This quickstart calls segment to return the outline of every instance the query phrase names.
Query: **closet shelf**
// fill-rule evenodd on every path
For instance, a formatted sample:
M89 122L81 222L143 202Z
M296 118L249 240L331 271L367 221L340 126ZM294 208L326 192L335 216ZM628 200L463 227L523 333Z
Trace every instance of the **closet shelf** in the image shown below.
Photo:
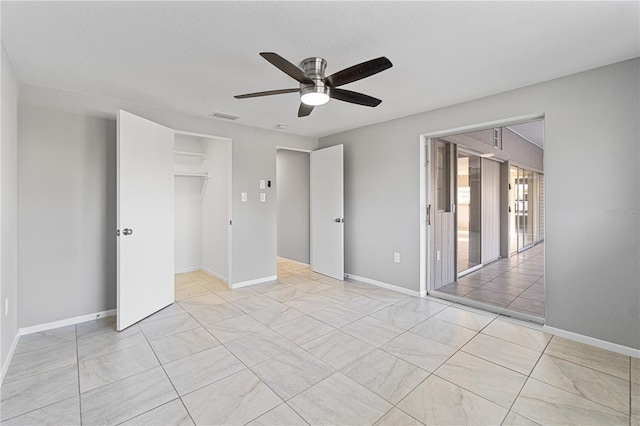
M174 174L175 176L184 177L197 177L202 178L209 179L209 175L208 172L199 172L179 171L175 171Z
M193 157L199 158L204 160L210 158L210 155L205 153L195 152L178 151L174 151L174 155L178 156Z

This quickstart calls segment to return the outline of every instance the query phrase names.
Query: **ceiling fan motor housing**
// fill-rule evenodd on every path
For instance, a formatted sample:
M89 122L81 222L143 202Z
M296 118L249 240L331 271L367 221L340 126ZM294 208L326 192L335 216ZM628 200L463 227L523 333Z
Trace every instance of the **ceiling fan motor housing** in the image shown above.
M303 60L300 65L309 78L314 81L315 85L300 83L300 92L301 96L311 93L320 93L328 96L329 92L329 87L325 85L323 80L327 63L325 59L318 57L311 57Z

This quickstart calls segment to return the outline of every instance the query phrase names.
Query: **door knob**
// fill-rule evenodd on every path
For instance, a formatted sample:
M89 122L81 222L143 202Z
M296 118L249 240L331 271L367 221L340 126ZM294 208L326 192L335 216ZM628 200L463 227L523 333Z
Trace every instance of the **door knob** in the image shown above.
M133 229L128 228L124 228L123 231L123 235L127 236L128 235L132 235L133 233Z
M344 221L344 219L338 218L337 217L334 221L337 223L340 223Z

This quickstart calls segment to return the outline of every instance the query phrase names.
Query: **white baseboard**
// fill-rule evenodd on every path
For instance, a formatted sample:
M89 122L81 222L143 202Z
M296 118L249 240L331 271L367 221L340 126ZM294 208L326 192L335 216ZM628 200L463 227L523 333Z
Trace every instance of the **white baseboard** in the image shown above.
M221 275L213 271L203 267L200 268L200 269L205 272L211 275L228 284L229 282L228 278Z
M640 358L640 349L637 349L605 341L595 338L545 325L541 328L543 332L561 337L607 350L636 358Z
M273 275L273 276L264 277L252 280L240 282L238 283L232 283L230 286L231 289L237 289L239 288L248 286L277 280L277 275Z
M189 268L183 268L177 269L173 272L176 274L192 272L201 270L202 271L207 273L215 277L228 284L228 278L221 275L207 268L203 267L191 267Z
M175 269L174 274L178 274L192 272L197 271L201 269L200 267L191 267L189 268L181 268Z
M106 317L115 316L118 311L115 309L84 315L66 319L18 329L18 333L20 336L48 330L52 329L81 323Z
M365 283L373 285L405 294L416 297L421 297L426 296L426 292L422 293L423 292L408 289L394 285L363 277L348 273L344 275L348 278Z
M279 256L278 255L278 259L286 260L286 261L301 265L302 266L310 266L310 264L302 262L287 258Z
M4 380L4 379L16 348L19 341L20 335L21 335L19 329L14 339L8 354L5 362L2 366L2 369L0 379L0 387Z

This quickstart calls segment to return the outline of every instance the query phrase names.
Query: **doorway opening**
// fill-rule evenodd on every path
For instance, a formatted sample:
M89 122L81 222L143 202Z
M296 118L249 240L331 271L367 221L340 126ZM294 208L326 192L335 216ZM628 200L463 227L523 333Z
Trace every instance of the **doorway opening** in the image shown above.
M276 181L277 215L276 219L277 227L277 272L278 278L286 277L295 271L297 273L300 268L310 268L311 259L310 248L310 152L283 148L277 148L276 153Z
M544 322L544 116L536 116L448 131L424 136L422 153L425 164L421 187L421 203L423 211L421 244L424 264L423 270L424 288L429 295L488 310L537 322Z
M174 143L174 201L175 287L175 300L182 300L209 294L215 291L225 291L229 288L231 271L230 261L231 151L231 141L226 139L182 132L175 132Z

